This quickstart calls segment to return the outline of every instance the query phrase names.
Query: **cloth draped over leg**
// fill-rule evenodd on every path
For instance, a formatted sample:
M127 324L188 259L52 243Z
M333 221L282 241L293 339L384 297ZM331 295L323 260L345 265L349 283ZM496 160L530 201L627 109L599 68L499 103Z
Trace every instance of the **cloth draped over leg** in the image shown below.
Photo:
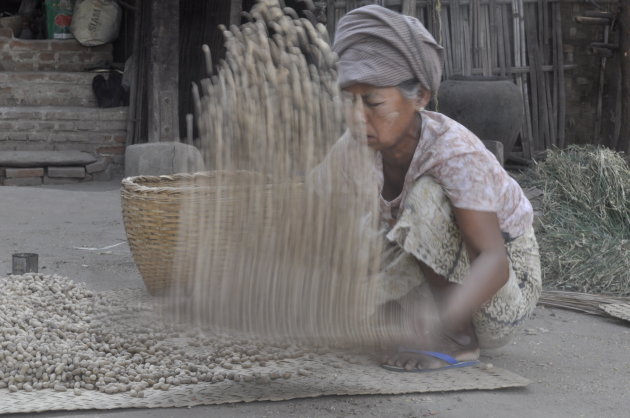
M422 262L449 281L455 283L462 283L470 267L470 260L448 198L441 186L428 176L423 176L414 183L402 206L397 222L385 235L391 250L382 276L378 299L382 303L399 299L418 286L428 290L418 260ZM541 273L538 246L532 226L524 234L514 239L507 237L505 245L509 260L509 278L506 284L473 315L473 323L481 349L505 345L513 336L519 327L534 309L541 291Z

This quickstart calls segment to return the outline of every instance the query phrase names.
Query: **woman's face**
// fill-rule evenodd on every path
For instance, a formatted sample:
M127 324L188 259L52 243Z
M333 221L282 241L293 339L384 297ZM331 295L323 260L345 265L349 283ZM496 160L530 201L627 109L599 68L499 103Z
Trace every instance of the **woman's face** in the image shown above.
M418 132L416 116L416 109L418 105L423 105L422 100L407 99L397 87L376 87L365 84L355 84L343 89L344 94L352 97L354 110L351 120L353 134L360 132L359 126L363 123L368 146L377 151L384 151L390 149L394 149L409 137L415 140Z

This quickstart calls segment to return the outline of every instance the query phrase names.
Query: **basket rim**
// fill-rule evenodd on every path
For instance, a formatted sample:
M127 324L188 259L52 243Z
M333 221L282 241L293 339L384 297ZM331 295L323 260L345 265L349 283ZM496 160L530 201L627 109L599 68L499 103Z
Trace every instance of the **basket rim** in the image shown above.
M260 173L244 170L214 170L212 171L206 171L191 173L179 173L167 175L152 176L142 175L123 178L121 182L122 190L130 192L140 192L144 193L148 192L157 193L172 191L176 191L195 190L206 187L213 187L211 186L206 186L193 183L187 186L180 185L174 186L168 186L160 185L166 182L175 182L183 180L189 182L200 179L209 179L221 174L227 174L231 175L238 174L259 175Z

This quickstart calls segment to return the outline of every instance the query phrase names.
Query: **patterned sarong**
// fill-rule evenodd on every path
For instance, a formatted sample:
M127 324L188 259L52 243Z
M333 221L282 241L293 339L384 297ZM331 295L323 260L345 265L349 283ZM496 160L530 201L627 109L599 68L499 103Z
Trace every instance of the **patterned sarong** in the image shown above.
M412 289L425 284L425 279L417 261L422 261L440 275L455 283L461 283L470 267L470 261L448 199L442 188L431 177L422 176L412 187L406 198L397 221L387 234L388 245L396 247L390 254L388 266L383 273L378 299L380 303L399 299ZM506 236L506 247L510 265L508 282L486 303L473 315L473 322L480 346L486 348L502 346L510 340L518 328L533 311L541 291L541 273L538 246L532 226L522 235L513 239Z

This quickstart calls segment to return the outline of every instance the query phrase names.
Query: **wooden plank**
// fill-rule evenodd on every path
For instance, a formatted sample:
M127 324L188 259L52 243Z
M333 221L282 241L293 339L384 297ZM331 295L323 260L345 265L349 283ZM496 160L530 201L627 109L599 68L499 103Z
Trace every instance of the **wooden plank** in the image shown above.
M496 0L491 0L488 6L488 13L489 21L488 36L490 40L490 54L491 58L490 63L490 68L497 66L501 67L500 51L499 45L501 37L501 22L499 19L498 5L496 4Z
M530 66L521 66L519 67L510 67L509 71L515 75L528 74L530 70ZM556 68L554 65L543 65L540 69L544 72L554 72ZM565 71L569 70L573 70L579 67L575 64L565 64L563 68ZM473 68L471 72L472 75L482 75L484 71L480 68ZM492 71L492 75L500 75L501 71L501 67L495 67Z
M620 61L617 66L616 89L614 118L613 141L610 148L620 151L625 151L619 147L620 143L621 136L622 118L622 103L623 91L622 68Z
M554 18L555 25L554 30L556 34L556 49L558 73L558 107L557 130L557 138L558 146L562 149L565 145L565 135L566 113L566 93L564 69L564 49L562 33L562 11L559 4L554 4L555 15Z
M451 38L451 29L448 16L449 8L442 7L440 11L442 31L443 45L445 49L445 53L444 78L446 79L450 78L453 73L453 65L452 52L454 48Z
M440 42L439 35L439 34L436 29L435 7L431 6L427 8L428 10L428 14L426 20L423 22L428 31L433 34L435 38L438 43Z
M542 72L542 67L545 63L546 59L549 55L548 23L547 10L547 0L539 0L538 7L530 6L532 13L536 14L538 18L538 63L540 67L540 76L541 82L539 86L542 105L540 118L543 122L543 138L544 150L555 144L555 124L553 121L553 116L554 112L552 104L551 90L549 87L551 83L551 79L550 74Z
M401 13L407 15L416 17L416 0L403 0L402 2L402 6Z
M179 84L179 0L164 0L159 3L150 1L151 39L149 76L148 93L148 142L172 141L179 138L178 92Z
M230 24L235 25L239 25L241 20L241 14L243 7L243 1L241 0L231 0L230 7Z
M129 96L129 101L126 132L126 147L135 143L136 123L137 115L141 113L141 107L137 105L141 103L142 80L139 76L139 70L141 58L141 18L142 8L138 7L135 12L134 19L134 30L133 34L132 59L135 64L131 69L130 75ZM124 71L130 71L126 67Z
M557 44L555 30L552 30L552 64L554 68L551 79L552 85L551 101L552 115L550 119L552 123L552 131L551 135L555 146L558 146L558 128L559 96L559 73L564 70L558 65ZM555 16L552 10L552 15L551 20L555 22Z
M522 65L521 54L521 28L520 23L521 15L519 7L519 0L513 0L512 3L513 28L514 50L514 66L518 67Z
M598 91L596 112L595 125L593 135L593 141L597 144L601 144L602 139L601 130L603 108L603 99L605 79L605 73L606 69L607 57L603 56L600 61L600 71L599 76ZM604 29L604 43L608 43L610 27L606 26Z
M550 41L551 37L549 11L549 0L541 0L539 3L539 11L542 15L542 20L543 24L542 28L541 33L542 38L543 56L545 60L549 58L551 54L551 49ZM543 65L545 62L543 60Z
M526 158L531 158L534 156L535 148L535 138L536 134L533 127L533 120L532 113L534 108L533 106L531 92L536 91L530 87L530 82L528 76L523 75L523 96L525 103L525 112L527 120L528 140L524 147L524 151ZM519 50L521 56L520 60L524 65L527 61L527 48L525 32L525 17L524 0L517 0L519 33L520 46Z
M490 43L488 31L489 25L487 10L487 7L478 6L478 21L479 43L479 57L484 76L490 76L492 66L490 52Z
M473 42L472 60L473 66L483 68L481 57L482 56L481 51L482 46L481 43L481 39L482 33L480 29L480 19L479 0L474 0L471 4L471 28L472 34L471 38Z
M334 38L336 23L337 23L336 18L336 13L335 0L328 0L326 4L327 21L326 22L329 35L331 42Z
M527 160L532 158L534 145L533 142L534 133L533 124L531 113L529 89L528 82L526 74L521 74L516 77L516 83L521 88L524 108L524 117L523 128L521 131L521 140L524 156ZM526 63L525 41L523 19L523 0L512 0L511 9L513 19L513 23L512 27L513 31L514 61L514 67L520 67Z
M550 87L553 83L552 73L543 73L544 81L545 79L544 90L546 101L545 111L546 129L545 136L546 140L545 145L545 150L552 146L557 146L556 131L556 119L557 115L553 104L552 89ZM539 50L542 59L542 49Z
M630 7L622 7L618 19L621 34L620 45L621 69L622 88L621 91L622 100L621 109L621 127L620 140L617 146L617 150L630 154Z
M552 125L550 120L552 115L551 102L551 96L549 84L550 73L546 73L542 71L542 66L545 60L544 40L542 38L544 31L541 27L538 32L539 36L537 64L536 70L539 78L539 101L542 105L539 110L539 119L542 124L542 150L549 148L553 144L552 131ZM539 16L539 22L544 23L544 18L540 18L541 13L540 9L536 10L533 6L530 6L532 10L531 13L537 13Z
M538 50L537 37L535 23L535 15L532 20L531 14L526 11L525 30L527 45L527 52L530 69L529 76L530 74L532 111L533 145L533 151L537 151L543 149L543 131L542 122L540 119L540 113L542 106L539 93L539 73L537 70Z
M151 6L150 2L140 2L140 8L141 10L139 23L140 29L140 50L138 54L138 72L139 78L138 83L138 89L135 116L134 137L133 139L134 143L139 143L147 140L148 103L148 91L149 80L147 68L150 66L151 34L151 23L150 18Z
M509 33L509 23L506 18L508 13L506 7L501 5L496 5L497 9L497 13L496 17L498 22L498 38L497 42L498 56L498 63L500 70L500 76L506 76L511 73L508 69L511 65L509 47L510 42Z
M451 22L452 46L452 50L451 54L452 58L452 70L454 74L463 74L463 52L462 48L463 44L461 16L460 9L459 0L452 0L449 9Z
M578 0L545 0L549 3L568 4L572 4L581 3L584 1ZM614 5L621 4L621 0L594 0L598 4L607 4ZM422 7L433 4L436 0L417 0L417 6ZM454 0L441 0L442 5L451 5ZM510 4L513 0L497 0L498 3L503 4ZM460 0L462 5L469 5L473 0ZM536 3L540 0L523 0L524 4ZM490 0L480 0L482 4L488 4ZM340 4L344 3L344 0L337 0Z
M471 75L473 65L472 62L472 44L471 23L470 21L471 11L469 7L467 10L463 12L462 27L463 36L462 49L464 59L463 60L462 75Z

